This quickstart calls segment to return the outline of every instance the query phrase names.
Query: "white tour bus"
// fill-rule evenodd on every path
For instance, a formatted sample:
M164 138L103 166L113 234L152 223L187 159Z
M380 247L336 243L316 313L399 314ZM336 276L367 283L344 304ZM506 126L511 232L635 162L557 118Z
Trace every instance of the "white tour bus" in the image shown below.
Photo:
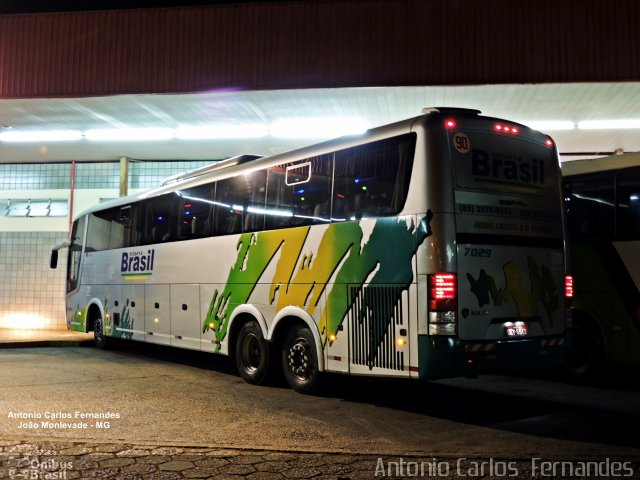
M346 137L271 157L237 157L172 178L158 188L89 208L74 220L70 241L54 247L52 268L57 261L57 250L69 246L66 301L68 329L94 332L96 346L103 347L114 337L233 355L241 377L252 383L264 383L275 369L282 369L289 384L300 393L314 391L323 372L431 379L509 368L533 368L563 364L567 348L566 271L559 163L554 142L546 135L509 121L481 116L479 111L447 108L425 109L421 116L367 131L363 136Z

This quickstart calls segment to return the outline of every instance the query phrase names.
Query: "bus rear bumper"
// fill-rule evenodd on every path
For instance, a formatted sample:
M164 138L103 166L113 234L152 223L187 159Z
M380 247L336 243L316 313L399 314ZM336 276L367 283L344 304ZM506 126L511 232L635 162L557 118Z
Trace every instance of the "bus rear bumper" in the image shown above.
M419 335L419 378L429 380L459 376L466 376L484 373L493 373L518 370L531 370L559 366L564 363L569 351L571 341L568 331L561 335L514 340L504 340L483 342L475 341L462 341L454 337Z

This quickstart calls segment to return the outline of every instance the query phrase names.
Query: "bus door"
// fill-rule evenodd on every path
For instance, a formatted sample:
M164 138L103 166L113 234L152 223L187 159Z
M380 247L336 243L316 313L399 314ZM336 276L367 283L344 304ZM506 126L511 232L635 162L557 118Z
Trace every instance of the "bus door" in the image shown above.
M154 343L165 345L171 345L171 306L170 285L155 285L145 285L145 302L144 306L145 330L145 342Z
M197 284L175 284L170 286L171 302L171 345L192 349L199 350L201 342L201 327L202 323L200 309L200 286Z
M66 314L67 328L71 330L82 331L86 331L86 294L81 288L82 262L84 255L84 242L85 236L86 216L82 216L73 223L70 239L70 245L68 250L67 259L66 300Z
M144 298L144 292L145 286L137 284L133 285L124 284L122 287L122 307L121 317L116 325L116 331L120 336L134 340L141 341L145 340L144 309L145 305Z

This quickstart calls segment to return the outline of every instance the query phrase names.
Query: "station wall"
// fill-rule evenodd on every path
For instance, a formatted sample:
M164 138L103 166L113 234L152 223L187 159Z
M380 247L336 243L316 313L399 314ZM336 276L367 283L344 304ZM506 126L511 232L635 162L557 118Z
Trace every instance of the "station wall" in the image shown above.
M64 299L66 251L61 249L58 270L49 269L49 262L51 247L67 239L70 224L69 215L58 217L7 216L7 200L65 199L69 202L71 195L71 162L59 163L19 164L0 164L0 279L0 328L45 329L66 329ZM75 176L73 216L101 201L119 197L119 162L84 163L77 162ZM131 161L129 168L129 194L157 186L164 178L212 163L208 161Z

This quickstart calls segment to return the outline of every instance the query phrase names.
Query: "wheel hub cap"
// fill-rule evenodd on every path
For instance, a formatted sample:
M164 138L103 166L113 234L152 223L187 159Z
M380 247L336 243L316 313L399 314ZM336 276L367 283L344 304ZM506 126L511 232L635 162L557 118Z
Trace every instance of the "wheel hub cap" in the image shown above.
M288 364L291 372L299 378L304 379L308 378L310 371L310 356L309 347L306 341L299 338L289 350L288 355Z

